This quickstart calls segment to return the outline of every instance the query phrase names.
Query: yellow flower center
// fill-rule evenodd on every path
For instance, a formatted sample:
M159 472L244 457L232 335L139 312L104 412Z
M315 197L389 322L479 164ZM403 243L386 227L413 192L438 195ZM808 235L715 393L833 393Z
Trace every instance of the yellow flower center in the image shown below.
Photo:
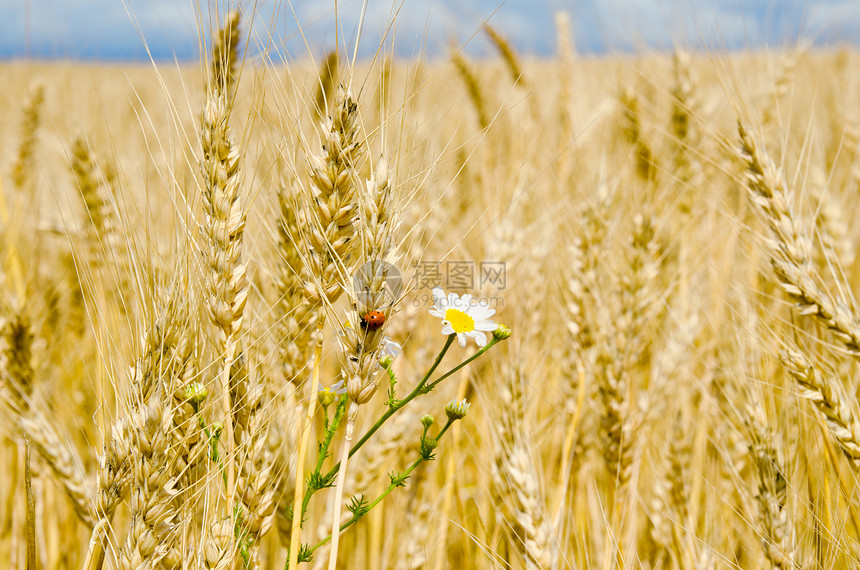
M445 313L445 319L449 322L456 333L465 333L473 331L475 326L474 319L466 313L458 309L448 308Z

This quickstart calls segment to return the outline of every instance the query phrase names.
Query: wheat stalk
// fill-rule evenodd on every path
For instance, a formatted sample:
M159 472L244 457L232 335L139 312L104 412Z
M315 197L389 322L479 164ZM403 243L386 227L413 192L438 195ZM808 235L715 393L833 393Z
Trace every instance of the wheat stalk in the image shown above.
M225 18L225 24L219 29L217 34L213 39L209 88L226 96L228 100L232 101L233 96L237 81L236 65L238 60L238 51L240 40L240 14L238 10L231 10Z
M627 140L634 148L636 160L636 172L641 179L646 182L653 182L658 172L655 156L649 144L645 138L642 126L639 98L633 90L627 88L620 96L622 133Z
M796 73L797 65L799 61L809 48L808 44L800 43L795 50L786 52L780 59L778 72L776 73L771 89L767 95L767 101L763 106L764 110L762 115L761 122L762 128L766 128L773 123L776 118L782 101L785 97L790 89Z
M239 149L232 139L229 123L231 104L229 97L233 63L236 49L235 28L238 23L238 15L234 11L228 19L226 29L230 30L223 45L214 47L221 56L213 59L215 83L211 86L203 114L201 129L203 195L206 221L203 228L207 242L202 254L210 269L207 274L208 304L211 320L218 330L218 343L220 358L219 373L222 395L227 465L227 510L232 513L234 500L235 470L235 439L233 431L234 413L230 399L231 385L236 380L230 374L241 351L239 336L249 289L246 276L246 266L242 260L246 214L239 196Z
M762 530L762 544L766 558L774 568L800 568L796 558L796 535L790 511L787 507L787 483L781 468L770 431L765 426L763 416L764 411L759 403L752 402L748 407L745 419L749 440L749 452L755 465L758 482L758 492L756 497L759 507L759 518Z
M8 395L8 403L15 417L21 433L27 436L33 446L50 469L70 500L77 515L84 524L91 528L93 524L88 489L81 472L81 463L68 444L64 442L56 425L44 414L33 406L32 397L35 379L32 351L34 337L28 315L23 309L13 313L1 330L5 345L3 349L3 367L0 379Z
M12 182L17 189L22 190L32 178L35 171L33 156L37 139L36 135L40 122L44 98L44 86L39 82L31 86L23 108L23 114L20 131L20 140L12 171Z
M818 263L820 267L841 269L851 267L855 259L853 241L849 231L849 225L844 218L844 208L836 195L827 188L822 180L824 174L817 170L814 174L818 180L811 188L811 193L816 205L814 222L819 235L823 250L818 257Z
M823 378L802 352L796 349L788 349L781 354L781 361L790 375L798 384L801 389L801 395L812 403L821 414L827 428L833 435L842 452L855 463L860 461L860 421L836 380L828 377Z
M237 454L237 495L240 502L238 520L241 524L240 535L249 546L248 559L252 567L259 567L259 550L261 539L272 526L275 513L278 476L285 467L286 441L276 423L272 421L272 389L267 378L259 378L254 381L237 384L234 393L234 409L242 411L238 414L235 434L237 446L241 451Z
M671 128L674 140L674 156L675 176L679 189L683 194L681 198L681 210L688 213L692 207L692 194L701 180L703 174L700 159L701 133L697 122L701 109L697 88L698 80L691 63L691 55L687 52L676 48L673 57L673 71Z
M85 209L85 215L87 234L93 243L100 244L103 252L110 250L115 240L114 216L110 203L111 192L110 185L110 176L98 165L85 139L80 137L75 139L71 146L71 169ZM105 256L104 252L101 257Z
M338 83L339 73L339 55L337 50L330 50L319 67L318 78L314 109L314 118L318 119L322 118L329 107L328 103L331 101Z
M559 119L558 151L560 156L558 162L559 180L565 181L569 180L571 168L569 147L574 139L574 131L573 104L575 100L574 87L574 67L576 46L572 37L570 13L564 11L556 11L554 19L555 23L558 66L559 95L558 99Z
M306 244L301 217L302 213L297 202L297 192L295 187L284 185L279 193L280 214L277 221L278 235L278 254L281 262L278 283L279 298L278 307L280 311L279 326L281 332L279 344L280 360L286 380L298 388L305 380L313 345L313 335L318 317L319 307L308 301L305 293L303 273L304 269L303 251Z
M383 157L378 163L375 172L368 181L362 214L363 246L365 263L356 276L355 303L357 311L353 326L345 330L340 338L343 357L342 368L350 401L335 493L329 570L335 570L338 550L340 519L340 509L351 443L360 406L367 403L377 390L379 384L378 377L381 368L378 363L383 347L384 327L375 327L364 321L365 316L374 311L381 313L388 319L397 293L389 288L389 267L385 259L392 247L392 235L394 223L391 200L391 185L387 163Z
M524 407L525 402L522 392L523 379L518 373L504 373L504 382L498 405L501 416L495 441L495 457L491 469L495 493L501 500L500 504L505 506L504 515L514 535L513 544L523 558L527 569L555 568L558 563L559 552L551 523L545 513L546 509L537 467L533 459L533 451L529 443L529 433Z
M752 134L739 122L738 126L741 142L741 156L746 167L745 180L753 202L760 208L773 237L767 242L771 252L771 262L781 288L796 305L801 315L812 315L830 330L853 358L860 359L860 325L853 311L845 304L834 299L817 284L820 280L811 263L811 242L803 224L793 210L783 175L766 153L760 151Z
M356 174L363 151L358 137L358 125L357 105L350 94L341 85L335 99L333 116L326 121L322 155L310 155L311 181L318 192L313 198L308 218L310 229L308 241L311 251L307 262L305 291L310 301L318 304L324 299L330 303L335 302L343 293L342 276L351 260L354 247L354 225L357 212L356 185Z
M530 89L529 83L524 75L523 68L514 48L506 38L491 25L485 24L483 29L489 39L499 52L503 59L512 79L515 84L526 90Z
M357 103L342 85L337 92L332 116L325 123L325 137L321 155L310 156L311 181L316 189L308 215L310 229L308 240L311 250L307 261L305 291L309 301L315 304L335 302L343 292L343 277L352 261L354 242L354 223L357 212L356 183L358 164L362 154L362 146L358 138L359 131ZM298 449L296 483L294 493L294 519L292 524L288 570L295 568L300 540L301 522L295 513L301 513L303 493L303 469L310 430L305 429ZM315 413L325 319L322 311L317 321L317 334L311 390L311 400L307 410L306 424L310 425Z
M186 383L198 355L194 351L195 341L186 328L186 319L175 295L167 303L163 312L144 336L139 358L132 370L133 377L130 383L135 389L131 397L131 411L108 446L100 478L100 514L109 525L118 499L122 497L124 480L113 467L120 461L119 468L129 473L131 525L125 544L119 552L118 561L122 569L158 566L175 569L181 565L184 555L180 539L182 522L180 515L190 466L199 461L206 447L195 414L206 394ZM118 453L124 446L127 437L129 447L126 457L120 458Z
M482 91L481 84L474 70L460 53L456 52L451 56L451 61L461 79L465 85L470 99L476 111L479 125L481 130L485 130L490 125L490 120L486 108L485 98Z

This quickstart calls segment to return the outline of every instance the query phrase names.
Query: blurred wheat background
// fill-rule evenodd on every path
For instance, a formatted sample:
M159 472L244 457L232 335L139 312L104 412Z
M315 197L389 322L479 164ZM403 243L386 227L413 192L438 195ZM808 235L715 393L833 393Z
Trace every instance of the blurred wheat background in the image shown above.
M114 66L65 63L3 63L0 126L0 331L0 562L8 568L285 568L302 436L309 437L303 471L310 473L324 421L311 386L314 343L323 341L320 385L330 386L340 377L351 309L352 271L365 260L337 253L356 235L386 229L387 257L406 277L404 293L386 312L385 333L404 348L392 365L404 390L414 387L445 341L428 309L433 275L447 288L487 299L514 336L393 417L349 462L339 505L331 488L314 495L301 533L302 544L315 544L330 533L332 512L359 496L376 497L417 457L424 413L443 418L446 401L467 398L472 408L405 483L341 535L337 557L342 568L847 568L860 566L860 408L860 315L857 304L860 180L860 55L849 49L821 50L802 44L779 51L580 57L571 46L568 18L559 14L555 58L526 60L491 26L482 30L498 48L497 58L476 60L455 49L442 59L378 57L354 62L342 51L303 61L244 59L248 16L228 15L201 65ZM323 197L333 149L352 136L346 165L358 206ZM355 432L361 434L386 410L384 388L362 405ZM375 187L390 197L388 220L367 199ZM475 349L453 347L442 365L452 367ZM328 544L300 567L326 567ZM452 283L453 266L471 268L472 281ZM326 216L335 225L320 235L315 224ZM343 436L339 430L329 453L339 457ZM320 265L321 249L341 263Z

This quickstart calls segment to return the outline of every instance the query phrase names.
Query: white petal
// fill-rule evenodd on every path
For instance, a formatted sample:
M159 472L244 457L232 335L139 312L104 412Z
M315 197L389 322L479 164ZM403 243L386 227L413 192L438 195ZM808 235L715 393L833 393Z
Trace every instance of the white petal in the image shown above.
M475 326L475 330L482 331L486 331L490 332L495 330L499 326L495 322L488 320L482 320L480 321L476 321Z
M381 348L381 353L384 355L391 356L392 358L396 358L402 350L402 346L398 343L391 340L386 337Z
M458 333L457 335L459 344L461 348L465 348L466 346L467 338L465 333Z
M452 325L447 321L443 321L442 334L445 335L449 335L454 333L455 332Z
M472 302L472 295L470 294L465 294L460 299L462 306L467 308L471 306Z
M435 307L428 310L429 314L435 317L442 318L444 318L445 314L443 310Z
M487 336L482 332L478 331L474 331L470 334L475 338L476 343L478 347L482 347L486 346L487 342Z
M484 320L496 313L496 309L491 309L485 306L481 305L473 308L470 314L475 320Z
M445 298L445 294L444 290L440 287L435 287L432 291L432 295L435 302L438 302L439 299L443 299Z

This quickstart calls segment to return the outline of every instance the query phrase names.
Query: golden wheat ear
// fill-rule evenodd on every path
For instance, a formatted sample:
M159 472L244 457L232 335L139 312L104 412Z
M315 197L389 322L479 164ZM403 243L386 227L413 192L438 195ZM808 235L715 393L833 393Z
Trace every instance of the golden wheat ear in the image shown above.
M319 120L325 116L335 94L335 91L339 83L339 55L337 50L331 50L326 56L320 66L318 74L318 80L314 104L314 119Z
M23 115L20 130L20 140L12 171L12 182L17 189L22 190L32 181L36 172L34 156L35 147L37 140L37 130L40 125L44 102L44 86L40 83L35 83L31 87L23 108Z

